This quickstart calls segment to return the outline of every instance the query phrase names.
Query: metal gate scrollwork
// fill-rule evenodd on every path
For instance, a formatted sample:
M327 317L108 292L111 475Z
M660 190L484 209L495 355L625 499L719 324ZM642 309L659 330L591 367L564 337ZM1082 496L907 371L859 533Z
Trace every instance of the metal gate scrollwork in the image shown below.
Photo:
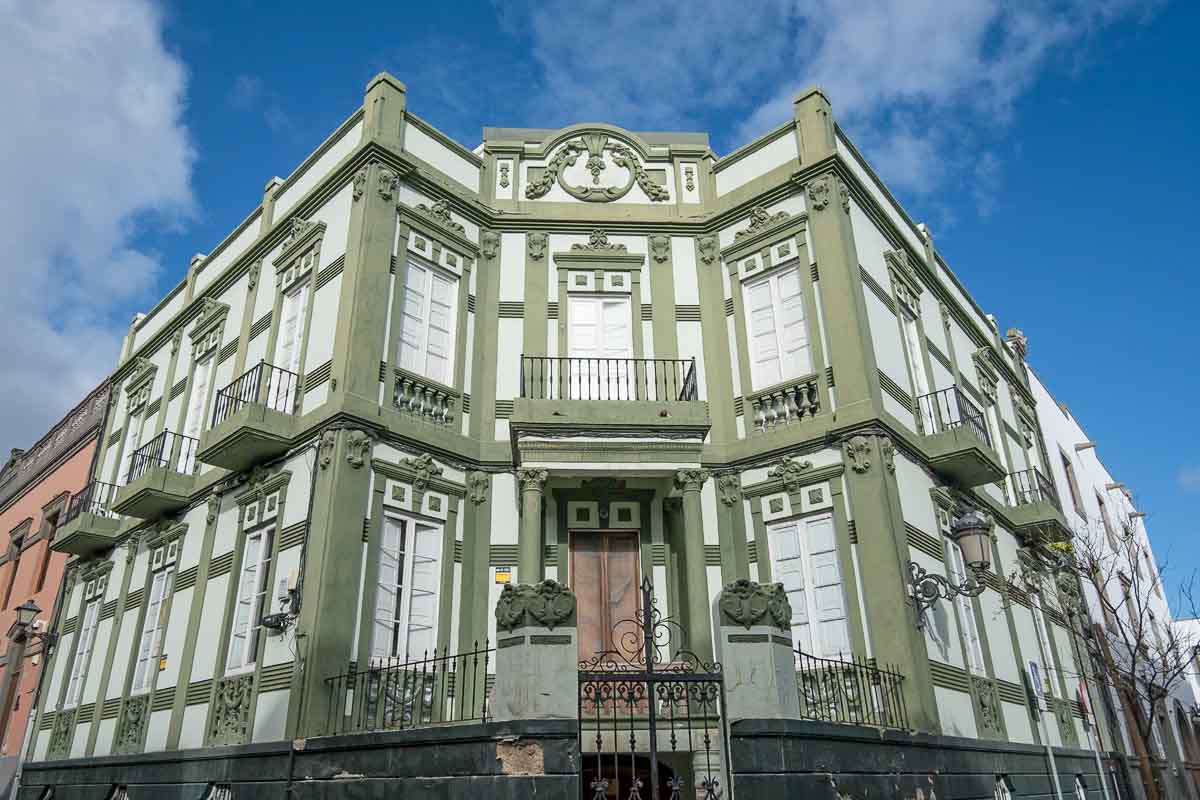
M612 647L579 664L578 706L580 726L580 781L583 800L727 800L728 753L724 687L720 663L705 661L686 647L685 633L677 621L663 616L655 604L652 585L647 577L640 586L640 605L633 618L614 623L611 635Z

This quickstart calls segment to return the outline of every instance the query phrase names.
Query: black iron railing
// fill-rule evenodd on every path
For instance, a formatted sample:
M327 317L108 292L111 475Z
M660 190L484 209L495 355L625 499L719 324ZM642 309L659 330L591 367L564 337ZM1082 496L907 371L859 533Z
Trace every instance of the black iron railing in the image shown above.
M1060 502L1052 482L1036 467L1011 473L1008 476L1014 504L1019 505L1029 504L1041 501L1050 503L1061 511Z
M198 444L197 439L168 431L164 431L133 452L131 458L126 483L131 483L145 475L148 470L157 467L169 468L182 474L191 474L194 470L196 462L195 455Z
M521 364L521 397L532 399L554 399L648 401L694 401L698 399L695 359L575 358L522 355Z
M987 424L983 412L956 385L918 397L919 409L928 435L960 427L967 427L985 444L991 445Z
M328 733L332 734L417 728L452 722L487 721L490 709L487 685L487 670L494 650L484 641L482 648L477 642L472 650L457 654L435 652L418 659L405 660L399 659L375 660L369 668L342 674L326 679L330 697Z
M802 718L836 723L865 725L883 728L908 729L908 720L902 687L904 676L894 668L884 668L854 656L848 660L817 657L796 649L795 654Z
M214 402L212 426L217 426L249 403L261 404L272 410L287 414L293 413L298 385L298 377L295 373L261 361L217 393Z
M65 514L58 524L61 527L85 512L100 516L112 517L116 515L110 510L118 486L100 481L91 481L80 492L71 497Z

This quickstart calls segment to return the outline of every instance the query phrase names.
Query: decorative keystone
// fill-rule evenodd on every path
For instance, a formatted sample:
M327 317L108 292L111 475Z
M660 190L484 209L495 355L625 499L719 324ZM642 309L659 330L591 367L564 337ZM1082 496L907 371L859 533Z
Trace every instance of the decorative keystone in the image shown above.
M725 586L717 599L722 625L737 625L749 629L754 625L767 624L783 630L790 630L792 615L791 607L782 583L762 584L745 579L740 579Z
M507 584L503 589L495 610L498 629L511 631L517 628L531 625L545 627L552 630L557 626L574 624L576 608L576 595L565 586L552 579L546 579L537 584Z

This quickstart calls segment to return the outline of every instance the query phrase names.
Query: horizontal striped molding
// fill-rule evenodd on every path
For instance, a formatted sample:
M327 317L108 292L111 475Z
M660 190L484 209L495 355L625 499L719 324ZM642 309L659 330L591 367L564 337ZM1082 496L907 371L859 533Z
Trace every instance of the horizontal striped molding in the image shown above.
M855 544L858 542L857 529L855 520L847 520L848 537L850 544Z
M210 580L229 573L232 567L234 553L231 551L220 556L213 558L210 563L209 576Z
M898 384L893 381L887 374L880 370L878 374L881 387L886 393L906 408L912 408L913 402L911 395Z
M328 360L308 373L305 377L304 388L305 392L311 391L329 381L331 374L332 360Z
M258 689L259 693L282 690L290 688L292 682L293 662L288 662L263 668L260 673Z
M174 590L176 593L194 587L197 577L198 567L194 566L178 572L174 585Z
M344 254L339 256L323 269L318 272L316 282L316 289L319 290L331 281L344 270Z
M301 545L304 541L306 528L306 522L302 521L282 529L279 534L279 549L282 550Z
M183 393L187 384L187 378L183 378L173 386L169 394L169 400L173 400Z
M557 543L551 543L544 545L543 554L544 563L553 563L557 561L558 547Z
M1023 686L1012 682L1001 679L996 679L998 693L1002 701L1023 705L1027 702Z
M253 323L250 329L249 336L251 340L264 333L271 327L273 311L268 311L265 315Z
M117 604L117 600L115 599L107 602L102 606L99 619L102 620L108 619L114 616L115 614Z
M651 562L653 566L666 566L666 547L665 543L651 543Z
M467 301L467 309L469 313L474 313L476 310L476 299L474 294L468 294Z
M107 446L112 446L121 440L123 430L122 428L118 428L111 434L107 442Z
M905 522L905 527L907 542L910 547L940 560L943 558L943 548L941 540L923 531L910 523Z
M894 314L896 310L895 304L889 292L881 285L864 269L860 265L860 273L863 284Z
M734 398L733 404L735 416L739 416L744 415L744 399L741 395Z
M95 703L89 703L84 705L79 706L76 717L76 723L79 724L92 722L95 715Z
M677 322L699 322L701 318L699 305L687 304L677 304L675 308L675 318Z
M813 282L819 282L819 270L817 264L813 263L810 267L810 277Z
M222 347L217 354L217 363L220 364L232 357L238 352L239 340L236 336L235 338Z
M834 370L832 366L827 366L825 370L825 374L826 378L827 386L832 387L836 386L834 376Z
M390 274L396 274L398 262L397 256L392 255L390 259L389 270Z
M126 598L125 611L127 613L132 610L136 610L140 608L144 595L144 588L140 588L129 592Z
M1008 597L1013 601L1027 608L1031 608L1031 602L1027 593L1010 583L1007 588Z
M641 321L653 321L653 315L652 304L648 303L644 303L641 307Z
M970 691L967 671L956 666L933 660L928 661L931 680L934 686L966 692Z
M758 559L757 546L757 540L752 539L747 541L746 545L749 563L757 563Z
M512 416L514 405L514 400L497 400L495 403L495 416L499 419L506 419Z
M161 396L149 403L146 409L145 416L147 418L151 417L157 414L161 408L162 402L162 398Z
M115 719L119 714L120 707L122 700L120 697L110 698L105 700L101 707L100 720Z
M460 540L455 540L453 548L453 561L456 563L461 563L463 558L463 542Z
M175 690L175 687L167 687L159 688L155 690L151 699L150 708L151 712L155 712L169 710L172 708Z
M720 566L722 562L720 548L720 544L704 544L705 558L705 562L706 566Z
M559 312L559 306L558 302L552 301L547 303L547 315L548 319L557 319Z
M735 313L735 309L734 300L731 298L726 298L724 302L724 312L726 316L733 316Z
M926 343L927 348L931 356L943 366L948 371L953 371L953 366L947 355L931 340L927 338Z
M56 713L57 712L51 711L44 712L38 727L40 731L50 730L53 726Z
M189 684L185 693L185 705L195 705L208 702L211 694L212 682L210 678L205 680L193 682Z
M523 318L524 314L524 305L523 301L502 301L498 303L498 316L501 318Z
M61 629L61 635L66 635L74 632L78 624L77 617L71 617L64 622Z
M1004 594L1004 584L998 575L990 570L984 572L983 583L988 587L1002 595Z
M515 566L518 560L518 545L514 544L509 545L491 544L489 550L489 564L495 566Z
M461 401L461 409L460 413L470 413L470 395L463 393Z

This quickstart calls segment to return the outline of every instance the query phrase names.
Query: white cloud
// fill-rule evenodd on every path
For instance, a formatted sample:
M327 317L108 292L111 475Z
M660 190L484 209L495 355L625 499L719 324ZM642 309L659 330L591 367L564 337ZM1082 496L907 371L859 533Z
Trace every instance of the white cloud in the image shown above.
M820 84L829 94L836 114L893 186L928 193L950 172L936 161L948 162L968 175L974 159L965 151L961 128L994 129L1007 123L1019 98L1058 56L1070 57L1070 49L1101 27L1132 18L1141 21L1160 3L1156 0L1042 0L1016 5L995 0L860 0L770 0L752 5L715 0L637 4L618 9L601 0L555 0L527 10L506 4L500 12L502 29L527 41L545 76L529 116L559 123L601 119L633 127L702 126L715 115L734 121L715 144L726 152L759 136L790 118L792 97L805 85Z
M1192 466L1186 466L1180 469L1177 478L1179 486L1184 493L1200 494L1200 465L1194 465Z
M137 250L132 242L143 223L177 224L192 214L191 170L195 155L182 120L187 75L181 61L164 47L160 12L146 0L39 0L0 0L0 108L7 110L0 131L0 325L0 368L6 387L0 419L0 451L28 446L114 367L131 306L152 301L161 267L154 254Z

